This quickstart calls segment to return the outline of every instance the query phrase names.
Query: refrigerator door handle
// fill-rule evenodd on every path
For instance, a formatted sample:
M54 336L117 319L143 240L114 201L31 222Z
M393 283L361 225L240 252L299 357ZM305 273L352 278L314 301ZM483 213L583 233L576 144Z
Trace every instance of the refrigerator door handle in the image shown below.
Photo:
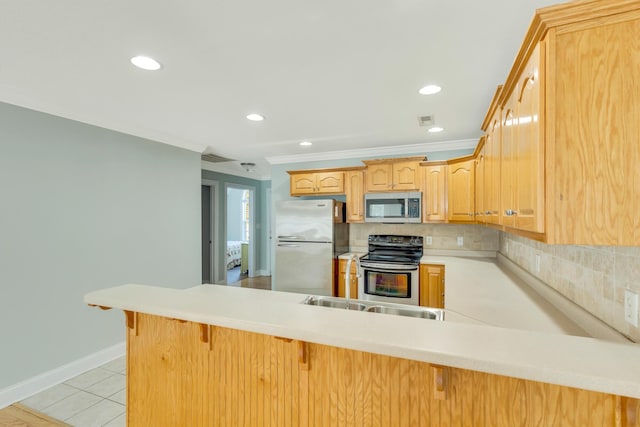
M304 240L304 238L299 236L284 236L280 235L276 237L281 240Z
M279 244L276 246L283 247L300 247L300 245L296 244L281 244L283 243Z

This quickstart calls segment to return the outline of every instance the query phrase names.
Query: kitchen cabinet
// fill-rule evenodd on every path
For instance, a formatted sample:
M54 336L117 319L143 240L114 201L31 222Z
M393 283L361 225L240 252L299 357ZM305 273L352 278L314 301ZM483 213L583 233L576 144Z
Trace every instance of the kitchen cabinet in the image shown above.
M128 426L208 426L212 425L319 426L339 425L349 427L366 425L403 426L423 425L433 427L448 425L501 426L528 425L535 419L542 425L553 425L589 427L612 426L639 426L640 399L429 363L288 338L136 312L127 312L127 370L127 403L126 420ZM351 313L364 316L370 313Z
M484 208L485 200L484 192L485 190L485 169L486 165L485 154L485 147L484 136L479 143L477 150L477 154L474 161L475 173L475 218L477 222L486 223L486 213Z
M448 218L449 222L474 222L475 202L475 186L474 177L475 173L474 158L465 158L448 162Z
M290 178L290 192L291 196L320 195L329 195L344 194L344 170L329 170L315 171L288 171Z
M447 193L446 189L447 167L445 162L431 162L427 163L421 163L423 185L421 190L423 199L423 222L446 222L447 218Z
M503 179L502 184L502 222L505 226L538 233L544 232L544 206L543 179L544 167L543 161L544 143L540 127L540 107L543 83L540 71L540 57L544 50L545 43L540 43L534 50L531 57L524 67L522 74L512 93L503 106L502 133L502 151L501 155Z
M445 308L445 265L429 264L420 264L420 305L435 308Z
M640 161L640 122L637 115L640 110L640 45L640 8L638 2L587 0L538 9L499 97L501 112L501 214L503 229L551 244L640 246L640 197L640 180L636 168Z
M498 99L503 86L499 86L494 96L487 115L483 123L482 128L485 132L484 138L483 157L484 168L483 172L484 176L484 181L476 181L476 187L482 186L482 194L484 199L482 208L484 212L483 222L497 225L501 223L500 207L501 177L501 110L498 104Z
M365 192L371 192L408 191L417 191L420 187L420 162L424 160L424 157L414 157L410 158L383 159L373 160L363 160L367 167L365 173Z
M334 296L343 297L343 299L346 295L345 272L346 274L347 265L346 267L348 261L344 259L339 259L338 262L339 265L338 272L337 288ZM356 299L358 295L358 279L356 276L357 271L355 262L352 262L350 276L350 298Z
M359 223L364 222L364 167L360 170L350 170L345 172L346 211L346 222L351 223Z

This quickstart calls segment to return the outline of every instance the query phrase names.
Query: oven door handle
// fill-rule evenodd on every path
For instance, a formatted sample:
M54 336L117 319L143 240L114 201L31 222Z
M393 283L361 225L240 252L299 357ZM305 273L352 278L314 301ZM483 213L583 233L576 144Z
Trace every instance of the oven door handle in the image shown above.
M385 266L373 265L367 265L361 264L361 268L368 271L384 273L394 273L409 272L418 270L420 266L409 266L398 268L389 267Z

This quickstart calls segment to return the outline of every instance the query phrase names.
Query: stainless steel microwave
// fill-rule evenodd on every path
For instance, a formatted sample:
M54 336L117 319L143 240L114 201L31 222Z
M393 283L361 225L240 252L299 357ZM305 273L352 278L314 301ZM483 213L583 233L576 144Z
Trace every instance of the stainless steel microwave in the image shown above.
M364 198L365 206L365 222L392 223L421 223L421 200L422 194L419 192L394 192L392 193L367 193Z

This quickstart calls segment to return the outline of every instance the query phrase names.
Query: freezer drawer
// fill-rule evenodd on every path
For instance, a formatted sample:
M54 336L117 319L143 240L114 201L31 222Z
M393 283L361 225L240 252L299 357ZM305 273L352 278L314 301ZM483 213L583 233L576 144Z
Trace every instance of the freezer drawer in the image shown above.
M333 243L290 242L280 241L276 245L276 259L273 289L279 291L293 292L316 295L333 295Z

